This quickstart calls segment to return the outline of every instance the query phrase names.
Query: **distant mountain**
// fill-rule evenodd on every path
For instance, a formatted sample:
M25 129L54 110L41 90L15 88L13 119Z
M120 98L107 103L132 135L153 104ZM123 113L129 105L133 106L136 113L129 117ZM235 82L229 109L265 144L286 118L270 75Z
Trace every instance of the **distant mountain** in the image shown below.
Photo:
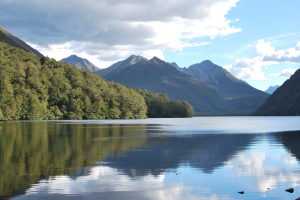
M265 116L291 116L300 115L300 70L298 69L288 80L284 82L282 86L281 86L265 101L263 105L258 108L253 114L254 115Z
M141 61L146 60L144 61L148 61L147 59L141 56L139 56L131 55L130 57L125 60L121 61L118 62L107 68L99 70L95 73L102 77L107 76L113 75L118 73L128 67L140 62Z
M265 91L266 93L271 94L280 86L278 85L274 85L276 86L271 86L266 90Z
M1 32L8 37L17 43L19 44L8 43L6 44L20 48L24 50L28 50L32 52L38 56L40 57L44 57L45 56L38 51L30 46L26 43L20 39L16 37L9 32L0 25L0 32ZM19 46L21 45L22 47ZM25 48L22 48L23 47Z
M250 112L256 110L270 95L254 88L245 82L239 79L235 78L232 74L222 67L215 64L208 60L203 61L203 62L192 65L187 68L182 68L176 67L178 70L194 77L211 86L216 89L219 94L223 97L234 107L239 110L243 110L246 112ZM174 66L174 63L168 63L173 66Z
M214 115L235 114L242 113L242 111L235 108L226 100L220 96L216 90L210 86L195 78L179 71L173 66L155 57L150 60L148 60L140 56L132 56L127 59L119 62L106 69L106 70L103 76L107 81L114 81L128 86L134 88L146 89L158 93L166 93L171 100L184 100L190 103L193 107L196 114L201 115Z
M268 96L263 92L254 88L245 82L241 80L236 78L229 72L225 69L213 63L209 60L204 61L193 65L187 68L180 68L180 72L181 71L194 77L209 85L213 86L222 96L227 97L239 97L247 95L258 94Z
M181 69L177 64L178 63L172 62L173 63L167 62L167 64L169 64L173 66L178 70L181 71L182 67Z
M87 70L93 73L99 70L101 70L89 61L90 60L84 59L75 55L72 55L68 57L60 60L63 61L61 62L67 63L78 68L82 68Z

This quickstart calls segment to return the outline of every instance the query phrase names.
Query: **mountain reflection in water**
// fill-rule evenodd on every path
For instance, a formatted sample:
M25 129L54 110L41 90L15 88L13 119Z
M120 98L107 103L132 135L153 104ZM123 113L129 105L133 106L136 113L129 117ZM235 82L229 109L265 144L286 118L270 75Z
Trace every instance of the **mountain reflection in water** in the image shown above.
M130 124L130 120L126 120L121 124L99 124L94 122L84 121L16 122L5 122L0 124L0 143L1 147L0 158L0 198L14 197L16 199L28 199L53 198L64 199L71 198L84 199L117 199L121 198L138 199L192 199L197 198L212 199L241 199L237 190L246 190L243 199L267 198L274 199L296 198L300 196L299 188L300 180L299 160L300 152L298 145L300 141L300 131L273 133L230 133L214 132L210 135L207 130L197 129L183 131L173 127L177 124L156 125L152 122L143 124ZM295 192L287 196L279 191L294 186Z

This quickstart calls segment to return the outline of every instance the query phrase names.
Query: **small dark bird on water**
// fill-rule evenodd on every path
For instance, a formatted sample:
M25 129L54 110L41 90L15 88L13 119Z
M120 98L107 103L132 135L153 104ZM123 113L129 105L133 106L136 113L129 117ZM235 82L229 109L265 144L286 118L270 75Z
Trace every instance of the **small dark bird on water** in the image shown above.
M243 194L244 194L244 191L238 191L238 193Z
M294 189L292 188L288 188L290 189L286 189L285 191L291 193L295 192L294 191Z

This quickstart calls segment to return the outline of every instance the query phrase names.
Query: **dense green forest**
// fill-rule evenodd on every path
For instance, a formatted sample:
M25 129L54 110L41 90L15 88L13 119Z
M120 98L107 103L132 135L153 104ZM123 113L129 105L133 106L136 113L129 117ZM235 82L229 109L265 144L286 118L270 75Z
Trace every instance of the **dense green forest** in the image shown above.
M109 83L97 75L95 75L86 70L81 70L67 64L56 61L47 57L40 58L29 52L1 43L0 48L0 117L4 120L10 120L27 119L31 120L40 119L95 119L142 118L146 118L147 107L143 97L134 90L113 82Z
M150 118L161 118L182 117L191 117L195 114L193 108L188 102L184 101L180 102L179 100L170 100L166 94L156 93L151 92L146 90L141 90L137 88L136 91L143 95L145 99L148 110L147 116Z
M191 117L193 114L192 108L187 102L171 101L165 95L150 93L146 91L142 92L113 82L108 82L104 79L84 69L78 69L68 64L56 61L47 57L40 58L32 53L0 42L0 120L26 120L49 119L126 119L147 118L147 104L150 110L148 117ZM159 109L154 112L154 106L156 100L157 108L164 107L163 111ZM146 103L145 98L140 94L147 94ZM177 106L181 111L173 111ZM166 110L165 105L168 105Z

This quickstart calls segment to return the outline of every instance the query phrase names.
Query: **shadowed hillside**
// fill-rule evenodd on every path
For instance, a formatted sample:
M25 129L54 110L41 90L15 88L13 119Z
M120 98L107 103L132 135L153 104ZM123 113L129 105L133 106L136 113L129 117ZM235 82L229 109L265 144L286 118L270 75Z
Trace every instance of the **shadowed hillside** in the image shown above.
M299 69L286 81L266 100L262 106L257 109L258 110L253 113L253 115L266 116L291 116L300 115L300 71Z
M158 93L166 93L170 99L174 100L187 101L192 105L196 114L205 115L211 115L213 114L218 115L239 113L240 112L218 94L216 90L197 79L184 73L180 72L174 67L155 57L150 60L142 59L129 66L131 57L122 62L126 63L126 67L119 64L118 66L114 65L108 68L114 68L111 72L104 75L103 77L109 81L114 81L135 88L146 89Z
M215 88L222 97L226 98L231 105L237 109L241 111L247 112L249 113L255 110L262 105L265 100L269 97L269 94L252 87L244 81L236 78L229 72L225 69L215 64L208 60L206 60L200 63L192 65L187 68L179 68L175 63L171 63L171 65L175 66L178 70L190 75Z

